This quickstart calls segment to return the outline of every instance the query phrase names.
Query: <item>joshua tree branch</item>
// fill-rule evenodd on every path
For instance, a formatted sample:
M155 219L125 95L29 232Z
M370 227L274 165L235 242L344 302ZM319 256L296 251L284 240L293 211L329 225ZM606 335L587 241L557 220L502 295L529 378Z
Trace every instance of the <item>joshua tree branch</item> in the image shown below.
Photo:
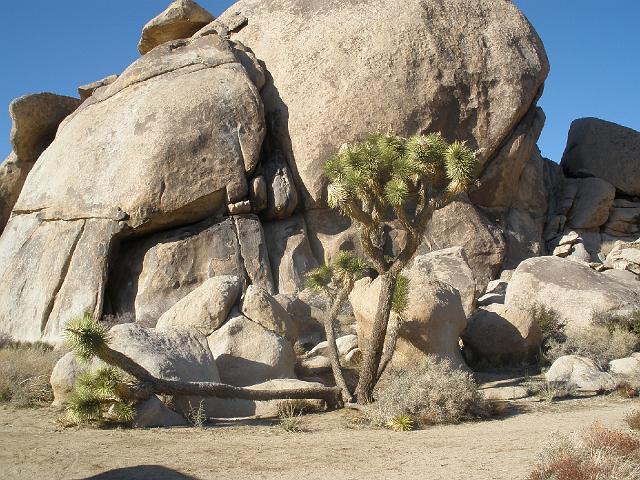
M187 395L224 398L234 398L258 401L285 399L319 399L325 401L329 409L341 408L343 404L340 388L319 387L275 390L262 390L238 387L226 384L213 382L187 382L161 379L154 376L144 368L126 355L110 348L106 343L102 343L95 351L95 355L106 363L117 367L136 378L140 383L139 388L150 393L168 395Z

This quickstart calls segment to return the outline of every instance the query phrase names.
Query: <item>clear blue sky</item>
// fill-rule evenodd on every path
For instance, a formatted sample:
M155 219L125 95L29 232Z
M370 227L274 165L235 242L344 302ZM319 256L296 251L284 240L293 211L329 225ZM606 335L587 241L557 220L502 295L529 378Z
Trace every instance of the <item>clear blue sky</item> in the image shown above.
M544 41L553 68L540 103L547 115L547 123L539 143L545 156L559 161L565 146L568 128L573 119L586 116L596 116L640 130L640 0L515 0L536 28ZM0 43L3 47L0 57L3 66L0 81L0 161L10 153L9 135L10 124L7 108L12 99L24 94L45 91L74 95L78 86L121 71L137 57L137 44L142 26L168 5L169 0L120 0L98 1L74 0L23 0L19 1L2 1L0 7ZM215 14L219 14L233 2L226 0L200 0L200 4Z

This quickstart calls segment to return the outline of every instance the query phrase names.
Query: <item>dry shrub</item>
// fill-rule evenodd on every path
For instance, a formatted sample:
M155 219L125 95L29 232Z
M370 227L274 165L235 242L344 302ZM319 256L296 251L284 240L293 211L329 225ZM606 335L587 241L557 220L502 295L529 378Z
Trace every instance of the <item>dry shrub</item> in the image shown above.
M607 370L609 361L630 356L635 350L638 340L636 335L621 327L617 326L611 329L600 325L592 325L583 327L567 329L565 342L551 341L545 356L551 363L562 356L571 354L583 356L592 359L601 369Z
M302 415L317 412L319 409L318 404L311 401L302 399L289 399L278 402L277 407L277 416L280 417L283 415L287 416L290 412L294 415Z
M634 430L640 430L640 410L635 410L626 415L625 420L629 427Z
M616 393L623 398L629 399L634 398L638 396L638 390L626 382L623 382L618 384L616 388Z
M477 384L470 374L453 368L448 361L442 361L433 356L428 356L421 365L409 370L388 369L376 388L376 401L367 408L365 414L374 425L383 426L404 415L410 416L416 423L424 425L452 423L488 415L488 410L485 400L477 388Z
M299 405L292 401L283 401L278 406L278 413L279 421L278 425L285 431L289 433L301 433L305 431L304 424L302 420L302 412L298 411Z
M46 344L13 342L5 338L1 340L0 355L0 402L9 402L19 407L28 407L51 402L53 398L53 393L49 381L50 376L54 366L64 352L56 350Z
M634 435L618 430L608 429L596 423L586 430L581 437L554 436L550 445L541 456L541 462L529 476L527 480L640 480L640 440Z

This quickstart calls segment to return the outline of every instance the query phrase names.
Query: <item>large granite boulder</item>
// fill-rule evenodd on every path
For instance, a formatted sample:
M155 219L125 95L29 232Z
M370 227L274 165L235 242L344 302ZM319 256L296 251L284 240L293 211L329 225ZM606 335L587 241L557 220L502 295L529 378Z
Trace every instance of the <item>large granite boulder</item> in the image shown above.
M214 17L207 11L195 2L191 0L176 0L170 4L168 8L151 20L144 26L141 38L138 47L139 52L144 55L157 46L169 41L190 37L203 27L213 21Z
M459 349L459 337L467 323L459 292L451 286L440 281L427 278L418 269L404 273L409 280L409 305L403 316L404 320L399 330L398 338L391 364L399 368L410 367L421 361L426 355L433 354L441 358L450 360L453 366L461 367L465 365ZM377 308L381 283L380 279L365 278L357 282L349 297L357 323L357 330L360 348L365 352L367 348Z
M233 312L223 326L208 337L209 346L219 368L222 382L238 386L248 386L275 379L288 378L296 378L294 371L295 355L292 345L286 339L238 313Z
M594 312L623 308L640 308L640 292L590 268L588 264L569 260L553 256L532 258L521 263L513 274L506 291L505 306L527 311L535 305L541 305L556 310L567 325L578 326L586 326L591 322Z
M215 382L220 382L220 377L214 357L209 349L206 338L193 329L168 329L164 331L139 326L135 324L124 324L113 327L110 331L110 347L126 355L139 364L156 377L169 380ZM211 411L214 407L215 399L186 396L173 396L174 404L177 410L183 414L189 412L191 406L198 406L202 400L206 411Z
M471 315L475 306L476 294L476 287L473 273L469 267L466 253L462 247L453 247L448 249L438 250L427 254L414 257L411 269L417 275L422 275L427 278L441 281L448 284L456 289L460 295L466 317Z
M567 384L582 392L599 392L610 391L616 388L617 382L609 373L601 371L591 359L576 355L565 355L556 360L545 374L546 382L553 383L560 383Z
M259 287L251 285L248 288L242 300L241 311L244 316L265 328L289 340L292 344L296 342L298 338L298 329L296 324L291 316L280 303L266 291Z
M113 247L128 235L141 235L157 229L184 226L224 212L227 204L244 200L248 196L247 178L257 165L265 128L262 102L258 92L229 43L216 35L209 35L192 41L182 40L160 46L131 65L114 83L97 91L60 126L55 140L40 157L28 177L0 242L0 332L22 340L60 341L61 327L70 318L88 311L98 317L102 314L108 264L115 264ZM229 273L238 274L246 267L247 276L271 281L264 267L265 250L260 254L259 242L242 242L232 233L237 245L237 258L248 258L247 262L237 262L238 268L200 277ZM183 294L153 314L154 320L195 287L182 289ZM245 238L258 238L259 222ZM223 248L219 242L214 248Z
M150 229L196 221L223 211L228 203L238 202L248 195L246 175L256 167L265 129L262 103L258 92L228 42L214 34L190 41L186 40L164 45L133 63L116 81L87 100L65 123L54 142L41 157L32 171L15 208L18 212L39 210L48 219L100 218L125 221L128 227Z
M583 118L574 121L570 128L567 144L561 163L566 174L576 177L593 176L603 179L615 186L620 191L630 195L640 196L640 133L632 129L609 122L595 118Z
M599 227L606 223L609 216L611 207L613 206L615 195L615 187L608 182L599 178L591 177L592 178L572 179L568 179L567 182L575 183L575 189L576 193L571 208L568 212L568 225L573 228L580 229L591 229Z
M486 162L532 106L546 77L549 67L542 43L528 21L512 3L499 0L409 0L401 6L390 0L329 0L321 2L309 0L240 0L221 15L220 20L240 13L249 23L232 36L252 48L258 58L264 62L273 79L263 90L267 115L274 137L287 158L308 206L322 200L324 183L320 166L343 142L354 140L382 125L402 134L441 130L446 137L468 140L473 148L479 149L481 162Z
M478 308L471 317L467 326L461 336L464 343L465 353L472 353L466 357L476 363L482 363L486 365L509 364L520 364L534 361L539 354L542 341L542 335L537 324L528 312L507 307L501 304L492 304L485 307Z

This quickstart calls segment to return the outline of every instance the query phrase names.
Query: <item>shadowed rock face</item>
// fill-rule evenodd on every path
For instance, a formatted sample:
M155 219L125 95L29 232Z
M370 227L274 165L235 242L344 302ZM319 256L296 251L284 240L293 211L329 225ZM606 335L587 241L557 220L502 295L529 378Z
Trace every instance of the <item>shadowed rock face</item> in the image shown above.
M500 0L411 0L403 2L401 8L391 0L240 0L218 18L222 21L238 12L248 19L248 24L232 37L251 47L258 59L264 62L272 79L262 91L270 130L287 158L308 206L322 200L324 183L321 174L321 164L342 142L354 140L375 129L389 127L401 135L440 130L447 138L468 140L471 146L480 150L480 160L485 163L531 107L550 69L542 43L529 23L512 3Z
M620 191L628 195L640 195L640 132L617 124L594 118L583 118L574 121L570 128L567 145L562 160L561 165L567 175L575 177L594 176L605 180L613 185Z

